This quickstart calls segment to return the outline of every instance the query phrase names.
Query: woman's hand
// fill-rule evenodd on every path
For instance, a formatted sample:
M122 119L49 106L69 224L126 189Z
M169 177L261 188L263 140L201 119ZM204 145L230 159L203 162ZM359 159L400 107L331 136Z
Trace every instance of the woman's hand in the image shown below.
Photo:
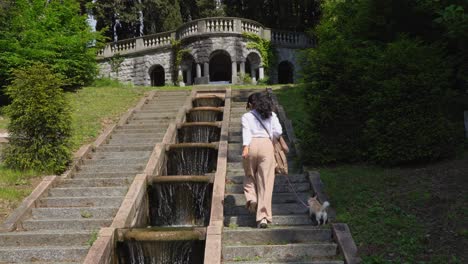
M245 159L248 157L249 149L249 147L247 146L243 146L242 154L242 158Z

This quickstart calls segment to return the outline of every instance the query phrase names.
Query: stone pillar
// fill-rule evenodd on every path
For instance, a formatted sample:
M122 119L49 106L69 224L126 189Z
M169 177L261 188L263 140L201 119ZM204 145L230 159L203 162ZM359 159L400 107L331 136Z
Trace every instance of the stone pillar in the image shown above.
M252 64L251 69L251 73L252 83L255 84L256 82L256 72Z
M209 64L210 63L206 62L204 64L204 77L207 77L209 83Z
M198 62L196 65L196 76L197 78L201 77L201 66Z
M232 64L232 79L231 77L232 81L232 84L234 84L238 83L237 70L237 62L233 61Z
M241 62L240 63L240 72L241 76L244 76L245 74L245 62L243 61Z
M187 76L186 80L187 78L187 83L185 84L189 85L192 85L192 75L191 68L187 70Z
M264 78L264 67L262 66L260 66L259 71L259 80L265 79Z

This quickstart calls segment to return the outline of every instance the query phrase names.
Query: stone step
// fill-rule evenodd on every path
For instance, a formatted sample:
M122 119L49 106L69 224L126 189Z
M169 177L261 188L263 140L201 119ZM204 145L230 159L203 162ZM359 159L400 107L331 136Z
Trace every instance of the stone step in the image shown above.
M138 112L133 114L132 119L133 120L166 120L168 121L174 119L176 115L172 112L160 111L157 111L155 112L150 113L146 112Z
M32 219L103 219L112 218L117 212L119 208L117 207L77 207L73 208L32 208Z
M241 117L232 117L231 115L230 124L241 124Z
M133 139L130 138L126 139L112 139L108 142L107 146L125 146L140 145L144 145L153 146L157 143L160 143L162 140L162 138L145 139L146 138L135 138Z
M131 130L129 131L136 130L146 130L151 131L147 133L158 131L157 130L167 129L167 125L169 124L163 123L165 124L160 124L142 125L127 124L120 126L116 127L116 131L127 130Z
M148 159L151 155L151 151L119 151L117 152L96 152L92 157L93 160L100 160L119 159L126 158L124 159L140 158L144 158Z
M319 242L332 242L332 233L330 228L326 228L307 226L301 226L297 227L289 227L271 228L263 229L243 227L235 228L224 228L223 233L223 245L236 245L240 244L247 245L276 244L296 243Z
M146 164L133 164L131 165L123 165L119 166L113 165L88 165L80 166L79 171L83 173L112 172L120 172L137 173L142 172Z
M278 204L272 204L272 214L275 215L300 215L307 214L308 212L308 207L307 209L304 205L297 203L280 203ZM240 205L238 206L225 206L224 211L225 216L232 215L248 215L250 214L245 205Z
M301 192L296 195L292 193L274 193L272 197L272 204L281 204L296 203L300 203L298 200L297 195L305 205L306 203L307 205L307 201L310 196L309 192ZM243 194L227 194L224 199L224 203L225 207L232 206L245 206L246 202L245 195Z
M123 196L126 194L128 187L86 187L78 188L53 188L49 190L50 197L67 197L100 196Z
M275 183L278 184L288 184L288 178L290 183L308 183L309 181L306 175L302 174L291 174L287 175L276 175L275 178ZM245 176L244 175L244 171L241 171L239 174L229 173L227 177L227 183L235 183L242 184Z
M298 243L296 244L274 245L247 245L223 246L222 255L224 260L249 259L255 259L258 261L301 261L316 257L328 257L336 255L337 245L333 243Z
M0 233L0 247L10 247L33 246L40 246L44 245L53 246L61 246L82 245L86 245L91 236L92 232L89 230L67 231L69 230L43 230L39 231L33 231L11 232Z
M125 133L113 133L110 138L111 139L115 140L116 139L130 139L143 138L147 139L160 138L164 137L165 133L128 133L128 131L125 131Z
M144 113L147 114L152 114L154 113L163 115L164 114L166 116L176 116L176 115L178 112L179 108L181 108L181 106L176 106L169 108L165 107L164 109L158 109L154 110L149 108L153 106L154 105L144 105L143 108L134 112L136 114Z
M242 131L240 130L241 131L231 132L228 133L229 137L233 137L242 136Z
M101 146L97 149L96 153L118 152L137 151L152 151L154 148L154 146L148 145L144 145L137 144L139 145L123 146L109 146L107 145Z
M22 222L22 227L26 230L32 231L33 230L90 230L95 231L101 228L110 226L113 220L112 218L108 219L65 219L43 220L39 220L29 219Z
M63 188L80 187L112 187L127 186L131 184L133 180L134 177L130 177L124 178L121 177L117 178L91 178L93 179L86 178L82 178L76 179L78 178L65 179L59 182L60 183L56 186L59 187Z
M15 263L35 262L40 261L79 261L84 259L89 249L89 246L43 246L39 247L29 247L7 248L0 248L0 262Z
M22 262L22 264L82 264L82 261L77 261L79 262L73 261L68 261L64 262L60 261L55 261L51 262L49 261L45 262L41 261L38 262L34 261L32 262Z
M131 122L117 128L120 130L146 129L150 129L154 131L155 132L161 130L161 132L165 131L167 128L169 123L167 122L151 122L148 124L141 124L138 122Z
M267 261L269 262L261 261L224 261L221 263L226 264L344 264L344 261L340 260L326 259L324 260L313 260L296 262L296 261L290 262L292 261Z
M285 226L285 225L289 226L308 225L312 225L312 222L307 213L303 215L273 215L273 225L281 226ZM241 226L245 226L256 227L256 220L254 216L250 215L242 215L238 216L224 216L224 222L225 226L234 225Z
M229 174L231 174L240 175L244 172L242 163L240 162L228 162L227 171L229 176Z
M242 136L229 136L229 143L242 143Z
M293 191L300 192L305 192L310 190L311 188L309 183L292 183L292 189L290 184L279 184L275 183L273 192L276 193L292 193ZM226 194L239 193L243 193L243 185L241 184L226 184L226 186L225 190Z
M103 196L94 196L90 197L48 197L41 199L39 205L42 207L47 207L51 208L56 207L119 207L124 199L124 196L113 196L109 197Z
M119 165L146 165L147 161L148 161L149 155L145 156L147 157L142 157L132 158L128 157L116 158L96 159L94 158L90 159L86 159L83 161L84 165L89 166Z
M238 123L230 123L229 130L228 128L229 133L242 133L242 127L240 123L236 124Z
M107 172L85 173L79 172L75 174L74 173L73 179L80 179L99 178L131 178L135 177L137 173L117 172L119 173L111 172Z
M112 133L112 137L116 136L125 135L129 135L136 136L139 134L148 134L160 136L163 136L167 133L164 131L160 131L167 128L165 127L160 127L162 128L146 129L136 129L138 128L132 129L121 129L119 128L113 131Z

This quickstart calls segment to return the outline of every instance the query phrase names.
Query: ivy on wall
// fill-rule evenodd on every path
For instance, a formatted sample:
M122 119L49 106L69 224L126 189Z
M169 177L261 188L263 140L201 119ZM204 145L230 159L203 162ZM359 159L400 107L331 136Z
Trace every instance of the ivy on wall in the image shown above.
M251 41L249 42L248 42L246 47L249 49L253 49L257 50L260 54L265 70L265 72L269 72L270 66L273 65L276 60L276 53L272 43L268 40L264 39L257 35L253 33L249 33L245 32L241 35L247 39Z
M179 40L171 39L172 57L173 64L172 71L172 78L175 85L179 85L179 82L183 81L183 77L181 81L181 79L178 74L178 70L184 56L184 55L189 54L189 50L187 49L182 49L181 46L181 41Z

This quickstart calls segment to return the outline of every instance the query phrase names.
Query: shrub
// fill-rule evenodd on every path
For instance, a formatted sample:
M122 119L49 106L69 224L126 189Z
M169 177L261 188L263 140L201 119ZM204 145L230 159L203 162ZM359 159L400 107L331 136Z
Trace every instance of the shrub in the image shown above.
M61 89L63 82L60 76L53 74L44 64L35 64L29 67L15 69L12 74L13 78L12 84L7 87L7 94L12 99L12 103L6 107L6 112L10 119L8 127L10 135L10 145L5 149L4 158L5 164L10 168L23 170L30 169L50 173L59 173L64 171L70 159L69 139L71 135L71 127L70 108Z
M303 157L306 162L319 164L361 160L365 155L365 143L362 134L367 117L366 104L366 88L362 83L362 75L373 56L373 50L364 48L358 49L350 42L337 38L306 52L304 57L307 61L304 66L304 76L306 77L305 94L307 117L305 124L305 129L301 144Z
M462 133L463 127L456 128L456 125L449 120L446 111L449 100L453 96L450 92L451 73L450 66L444 60L443 55L437 47L425 46L416 40L402 39L389 44L369 69L369 114L365 136L369 143L369 151L371 159L376 162L387 165L435 160L448 157L454 154L458 144L463 137Z

